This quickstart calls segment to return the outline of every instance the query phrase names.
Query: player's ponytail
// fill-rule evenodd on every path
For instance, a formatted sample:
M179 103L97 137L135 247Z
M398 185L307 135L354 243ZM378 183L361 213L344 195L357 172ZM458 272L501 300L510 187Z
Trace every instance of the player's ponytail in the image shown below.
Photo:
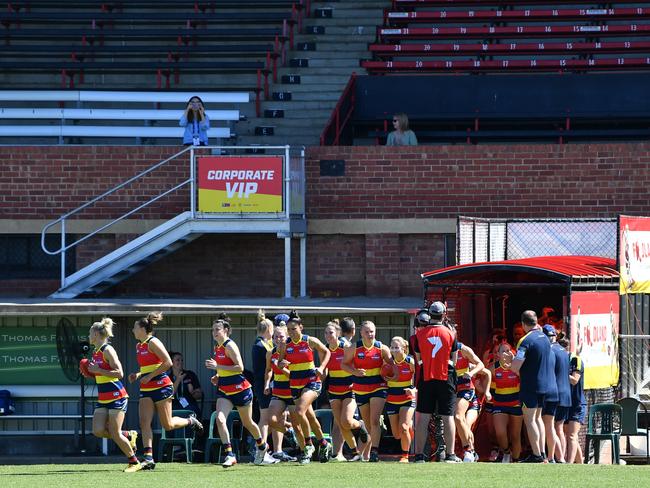
M155 325L160 322L163 318L163 314L160 312L150 312L147 316L136 321L136 325L142 328L144 328L147 333L152 333Z
M113 331L113 327L115 324L113 320L108 317L104 317L101 321L93 323L94 324L90 327L94 330L104 339L106 339L114 336Z

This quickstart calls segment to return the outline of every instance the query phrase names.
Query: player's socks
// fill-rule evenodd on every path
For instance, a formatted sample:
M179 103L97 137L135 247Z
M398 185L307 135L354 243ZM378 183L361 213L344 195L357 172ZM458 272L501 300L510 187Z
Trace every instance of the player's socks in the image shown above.
M152 447L145 447L144 450L143 454L144 460L148 462L152 462L153 460L153 451Z

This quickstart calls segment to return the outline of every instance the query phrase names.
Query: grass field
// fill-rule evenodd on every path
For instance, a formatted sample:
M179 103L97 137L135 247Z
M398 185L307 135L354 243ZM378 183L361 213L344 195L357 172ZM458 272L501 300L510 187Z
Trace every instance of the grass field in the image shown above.
M625 486L635 488L650 486L650 466L570 465L528 465L522 464L504 465L487 463L450 465L437 463L400 465L393 462L384 462L376 464L325 464L313 463L307 466L288 464L259 467L244 463L227 470L217 465L172 463L158 464L155 470L130 474L120 472L124 465L112 464L38 465L0 466L0 488L19 487L70 488L107 486L117 488L129 487L148 488L162 487L173 488L193 487L250 488L264 487L291 488L337 487L390 488L433 486L442 488L453 487L509 488L516 487L572 488Z

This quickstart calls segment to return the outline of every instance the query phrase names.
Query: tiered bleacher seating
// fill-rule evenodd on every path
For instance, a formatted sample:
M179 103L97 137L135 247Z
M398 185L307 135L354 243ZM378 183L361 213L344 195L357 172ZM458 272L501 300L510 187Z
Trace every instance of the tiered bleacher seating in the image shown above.
M421 143L458 143L552 140L558 142L601 140L638 140L650 137L650 106L640 102L650 66L650 0L597 2L593 0L517 0L392 0L392 7L384 12L383 25L377 27L377 40L368 46L373 58L359 63L372 76L356 78L355 88L347 97L354 107L346 112L350 120L348 128L338 128L336 137L330 137L329 125L320 143L384 143L387 133L391 130L390 117L396 112L406 112Z
M378 42L369 47L375 59L362 61L361 65L371 73L415 72L428 73L466 73L500 71L577 71L647 69L650 65L650 13L649 2L608 2L606 6L590 0L551 2L528 0L512 3L496 2L492 0L393 0L392 9L385 13L385 25L378 29Z
M234 135L234 124L240 120L240 111L235 109L221 110L214 108L216 104L236 106L249 102L249 94L245 92L204 93L196 92L152 92L24 90L0 91L0 142L12 144L29 142L35 138L44 141L54 140L60 144L81 137L98 141L123 141L164 140L168 142L179 143L184 133L178 122L189 99L197 94L210 108L208 112L212 125L207 135L214 141L219 140L223 142ZM122 108L101 108L108 104L119 104ZM161 104L174 108L160 109Z
M294 27L300 23L305 10L303 0L229 0L221 2L191 0L131 1L68 1L64 2L20 0L8 4L6 10L0 12L0 28L5 42L0 47L0 74L28 73L32 88L52 84L53 75L60 75L60 88L80 88L106 75L130 76L148 73L152 75L150 87L160 89L191 87L183 83L182 76L187 74L211 76L223 80L235 75L252 75L248 85L237 84L224 88L222 82L218 88L250 91L256 93L256 110L260 114L260 93L269 98L268 77L271 73L276 81L278 62L284 63L287 46L293 43Z

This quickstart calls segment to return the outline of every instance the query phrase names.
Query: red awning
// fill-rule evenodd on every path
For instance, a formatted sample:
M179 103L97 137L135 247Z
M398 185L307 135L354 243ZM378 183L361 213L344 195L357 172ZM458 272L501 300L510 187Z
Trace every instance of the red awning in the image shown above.
M619 274L616 268L616 260L608 258L589 256L544 256L514 260L474 263L454 266L427 272L421 275L425 283L444 282L450 279L459 280L466 282L483 281L495 273L524 273L543 276L547 278L564 282L579 281L597 281L604 280L609 282L618 280Z

